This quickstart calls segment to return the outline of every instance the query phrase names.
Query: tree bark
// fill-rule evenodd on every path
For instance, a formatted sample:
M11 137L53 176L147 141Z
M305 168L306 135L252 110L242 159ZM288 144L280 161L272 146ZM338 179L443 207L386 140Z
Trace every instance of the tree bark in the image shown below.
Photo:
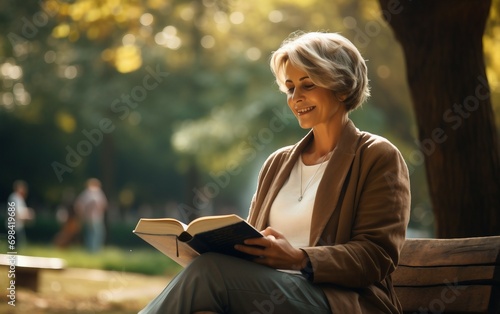
M436 225L436 237L444 238L500 235L500 156L498 138L484 63L482 39L491 4L490 0L469 1L465 0L402 0L379 0L384 18L389 23L405 54L407 77L415 112L421 151L410 156L409 164L418 165L424 161Z

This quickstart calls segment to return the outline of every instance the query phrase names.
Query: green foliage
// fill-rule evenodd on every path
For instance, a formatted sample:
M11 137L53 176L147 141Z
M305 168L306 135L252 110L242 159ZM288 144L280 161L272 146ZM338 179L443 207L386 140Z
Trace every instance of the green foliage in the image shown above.
M232 169L227 186L220 185L211 200L216 208L223 207L245 214L255 185L256 174L264 157L278 147L296 142L306 131L299 128L294 120L286 116L285 96L278 92L268 66L269 55L293 30L328 30L342 33L356 44L368 62L373 97L352 116L359 127L387 137L397 145L410 163L411 153L419 148L415 143L416 133L405 76L402 53L382 18L378 5L373 1L340 1L333 3L317 0L299 1L267 0L141 1L119 0L80 0L70 1L44 0L39 2L3 1L0 5L0 135L2 175L0 179L0 199L6 199L14 179L24 178L30 185L29 204L39 211L53 212L66 188L81 189L84 181L92 175L101 178L112 205L113 217L125 218L136 214L141 206L152 206L154 216L165 216L168 202L193 206L194 191L215 182ZM413 205L429 212L423 165L412 165ZM68 163L69 150L84 152L73 166ZM270 123L279 116L284 128L270 129ZM498 26L492 22L487 34L494 39ZM487 59L492 65L499 57L492 51ZM497 19L498 14L495 10L491 17ZM94 134L93 143L87 134Z

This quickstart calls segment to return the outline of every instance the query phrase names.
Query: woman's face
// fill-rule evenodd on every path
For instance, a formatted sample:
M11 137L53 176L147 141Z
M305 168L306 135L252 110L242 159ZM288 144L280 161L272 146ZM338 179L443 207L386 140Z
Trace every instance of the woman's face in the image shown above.
M287 91L287 102L289 107L297 118L300 126L305 129L323 126L327 127L332 124L336 124L342 121L346 114L345 106L337 99L332 91L322 87L316 86L309 77L306 72L295 67L288 61L285 66L285 83Z

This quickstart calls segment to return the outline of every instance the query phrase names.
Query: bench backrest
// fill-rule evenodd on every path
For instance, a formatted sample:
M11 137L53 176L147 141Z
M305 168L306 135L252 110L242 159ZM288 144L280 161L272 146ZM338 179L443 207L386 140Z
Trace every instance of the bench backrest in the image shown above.
M405 313L500 313L500 236L488 237L469 238L455 239L407 239L402 251L399 265L393 276L394 286Z

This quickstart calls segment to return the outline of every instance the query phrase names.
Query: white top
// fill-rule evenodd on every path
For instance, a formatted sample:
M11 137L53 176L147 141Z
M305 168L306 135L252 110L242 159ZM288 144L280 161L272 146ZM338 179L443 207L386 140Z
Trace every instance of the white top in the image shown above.
M270 226L283 234L294 248L309 247L311 222L313 209L317 188L326 168L327 160L319 164L308 166L303 163L300 157L291 172L289 177L277 195L271 207L269 222ZM302 180L302 187L303 199L299 201L301 194L301 178Z
M87 187L78 197L75 202L75 208L78 213L83 217L85 221L92 222L102 222L104 218L104 214L107 206L108 205L106 196L100 188L92 187Z

